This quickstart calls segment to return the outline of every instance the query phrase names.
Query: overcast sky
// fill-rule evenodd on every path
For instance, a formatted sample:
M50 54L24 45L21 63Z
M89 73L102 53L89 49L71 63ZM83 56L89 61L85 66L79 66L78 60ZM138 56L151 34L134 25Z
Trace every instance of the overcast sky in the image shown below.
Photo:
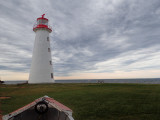
M45 13L53 30L53 31L50 35L51 41L53 66L55 79L62 79L103 78L153 78L160 77L160 0L0 0L0 76L2 80L27 80L31 64L33 45L34 44L35 34L32 30L37 18Z

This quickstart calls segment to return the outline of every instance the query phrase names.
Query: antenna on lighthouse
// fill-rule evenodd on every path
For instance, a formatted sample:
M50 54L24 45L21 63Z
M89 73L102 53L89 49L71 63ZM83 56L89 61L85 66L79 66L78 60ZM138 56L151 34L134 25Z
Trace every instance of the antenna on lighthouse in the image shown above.
M45 13L44 15L43 13L42 18L44 18Z
M44 14L40 16L42 17L37 18L37 23L34 25L33 30L35 33L36 34L35 39L35 44L33 50L32 60L30 72L29 78L29 82L27 83L52 83L54 82L53 75L53 71L52 62L51 53L50 42L49 33L53 32L52 31L51 27L48 24L48 19L44 17L46 15Z

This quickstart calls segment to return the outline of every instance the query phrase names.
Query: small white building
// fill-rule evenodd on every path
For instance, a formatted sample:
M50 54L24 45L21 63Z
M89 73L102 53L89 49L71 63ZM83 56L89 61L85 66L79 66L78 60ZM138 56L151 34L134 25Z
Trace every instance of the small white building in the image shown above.
M41 83L53 83L54 81L53 69L52 62L51 53L50 42L49 33L53 32L52 31L51 27L49 27L48 23L48 19L43 17L46 14L43 14L42 17L38 18L37 19L37 24L33 26L33 31L36 33L34 46L32 58L31 69L30 68L29 82L27 83L34 83L32 84Z

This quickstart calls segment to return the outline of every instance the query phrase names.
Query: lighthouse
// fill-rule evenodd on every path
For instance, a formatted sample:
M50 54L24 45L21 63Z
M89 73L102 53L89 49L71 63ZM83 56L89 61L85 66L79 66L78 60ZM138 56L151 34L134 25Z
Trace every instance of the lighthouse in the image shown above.
M34 83L32 84L41 83L53 83L54 81L53 70L51 54L50 42L50 38L49 35L52 31L51 27L48 24L48 19L43 16L45 15L44 13L41 17L37 18L36 24L34 25L33 30L35 33L36 34L35 39L33 51L31 67L30 72L29 78L29 82L27 83Z

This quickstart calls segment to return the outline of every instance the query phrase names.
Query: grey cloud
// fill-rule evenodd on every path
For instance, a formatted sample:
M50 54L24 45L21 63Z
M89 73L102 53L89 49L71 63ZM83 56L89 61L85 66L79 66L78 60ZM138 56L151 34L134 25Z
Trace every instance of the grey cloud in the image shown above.
M120 67L121 70L150 69L158 69L154 63L147 66L147 65L136 67L140 61L150 61L142 57L143 58L132 59L132 58L119 62L121 57L132 57L129 55L147 48L153 48L158 45L160 46L159 38L160 32L159 28L160 24L159 10L160 2L157 0L148 1L142 0L129 0L131 1L123 0L118 1L106 0L101 1L97 0L90 1L88 0L77 1L65 0L52 1L48 0L44 3L40 1L23 1L17 0L15 1L5 1L0 4L1 17L0 20L5 26L1 24L0 27L4 29L0 33L1 47L4 43L6 45L5 52L6 53L0 52L0 58L6 59L11 58L10 63L15 64L20 61L24 67L11 68L7 65L8 61L1 61L0 65L2 65L1 70L5 69L10 70L29 71L34 40L35 35L32 30L32 27L37 17L46 12L49 21L53 28L53 32L51 35L52 58L54 63L54 71L56 76L65 76L70 75L76 72L86 72L90 71L97 72L113 72ZM110 61L117 59L116 65L105 66L103 69L96 66L98 63ZM143 54L148 54L149 52L145 50ZM131 66L128 68L122 67L125 66ZM157 52L154 48L153 53ZM0 48L1 52L5 50ZM20 53L20 51L24 51L24 53ZM156 60L153 56L151 57ZM143 55L138 53L136 54Z

